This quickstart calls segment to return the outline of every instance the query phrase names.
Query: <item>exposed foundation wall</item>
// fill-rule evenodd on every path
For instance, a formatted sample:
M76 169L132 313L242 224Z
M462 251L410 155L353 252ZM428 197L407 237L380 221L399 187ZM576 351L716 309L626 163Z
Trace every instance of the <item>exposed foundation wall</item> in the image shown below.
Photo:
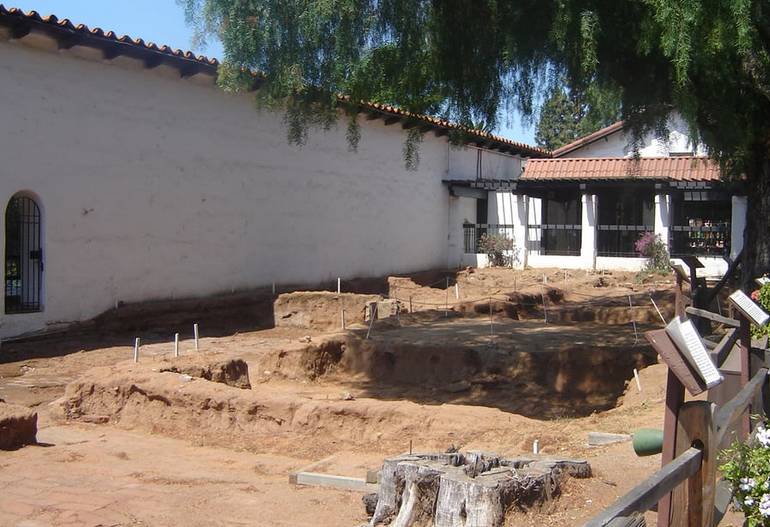
M14 194L26 190L38 196L43 212L44 312L6 316L0 295L0 339L57 323L86 319L114 306L117 302L205 295L278 283L313 283L335 277L370 276L442 267L447 263L449 200L445 184L450 149L447 140L427 133L421 146L419 170L405 171L402 152L405 133L400 126L362 119L362 136L358 153L348 152L344 123L328 132L314 131L303 149L288 145L282 114L255 111L251 97L225 94L213 86L210 78L181 80L177 71L163 66L149 71L123 57L113 62L75 58L81 48L61 52L37 50L15 42L0 42L0 96L5 102L0 123L0 203L3 209ZM475 164L476 150L450 150L458 165ZM0 248L5 248L5 228L0 228Z

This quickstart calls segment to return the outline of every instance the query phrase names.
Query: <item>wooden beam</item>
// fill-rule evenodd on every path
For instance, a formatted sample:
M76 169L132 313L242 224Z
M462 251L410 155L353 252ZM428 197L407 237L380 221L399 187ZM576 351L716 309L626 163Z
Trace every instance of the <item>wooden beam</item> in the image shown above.
M382 117L382 114L372 111L367 111L365 116L365 120L370 121L378 119Z
M68 50L81 42L82 42L82 38L76 34L65 35L57 36L57 46L59 50Z
M407 130L413 128L417 127L420 123L416 121L411 119L409 119L404 121L402 124L402 128Z
M23 23L18 24L14 25L11 31L10 36L11 39L21 39L25 37L30 34L31 28L31 24Z
M646 527L646 522L644 516L640 514L635 514L629 517L620 517L616 518L608 524L608 527Z
M727 331L714 350L713 349L712 355L715 359L715 364L719 369L729 355L738 337L738 332L736 328L733 328Z
M732 487L729 481L723 479L717 484L715 494L715 499L712 525L719 525L726 512L728 507L732 500L733 493L732 492Z
M764 386L768 372L768 368L761 368L736 396L718 410L714 416L715 442L719 448L723 447L722 442L725 437L726 430L737 420L738 420L747 408L752 402L757 393Z
M191 77L200 72L202 67L196 63L190 63L192 64L187 64L181 67L179 71L180 71L180 78L186 78Z
M711 312L707 310L693 307L687 307L685 311L687 314L710 320L714 322L734 328L740 327L740 323L738 320L722 316Z
M123 46L114 44L112 45L108 45L102 48L102 56L104 60L111 60L116 58L124 53Z
M608 508L585 524L585 527L607 527L615 518L628 516L636 512L647 511L657 503L662 497L670 492L677 486L698 472L700 468L702 456L701 450L691 447L682 454L619 499Z
M437 137L447 136L449 134L449 130L446 128L436 128L434 131L434 135Z
M392 125L402 120L402 118L403 117L390 115L390 116L385 117L384 122L385 125L388 126Z
M144 67L147 69L153 69L159 66L163 63L163 56L159 54L153 54L144 59Z

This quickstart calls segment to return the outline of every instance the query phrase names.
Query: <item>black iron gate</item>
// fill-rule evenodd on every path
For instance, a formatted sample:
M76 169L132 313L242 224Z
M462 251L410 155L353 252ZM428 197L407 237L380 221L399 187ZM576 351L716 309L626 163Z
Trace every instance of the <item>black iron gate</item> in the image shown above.
M5 221L5 314L37 312L41 310L41 300L43 261L41 242L41 214L37 203L31 198L24 196L15 196L10 201L6 210Z

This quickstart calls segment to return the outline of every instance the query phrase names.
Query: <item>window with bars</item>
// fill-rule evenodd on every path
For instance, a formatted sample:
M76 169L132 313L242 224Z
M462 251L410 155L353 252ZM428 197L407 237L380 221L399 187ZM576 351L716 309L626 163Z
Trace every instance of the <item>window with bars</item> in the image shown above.
M598 194L598 220L597 256L640 257L633 247L635 243L644 232L654 231L654 191L647 191L640 189L635 191L623 190L608 190Z
M10 200L7 206L5 216L5 313L9 314L39 312L42 307L41 301L43 262L41 231L41 215L39 205L30 197L17 195Z
M673 196L673 224L670 229L670 252L672 257L691 256L723 256L729 253L730 247L730 240L732 207L730 195L725 193L710 191L687 191Z
M580 255L581 248L582 206L579 193L575 191L550 191L542 199L542 224L534 227L539 227L541 231L541 253L547 255L554 255L571 256Z

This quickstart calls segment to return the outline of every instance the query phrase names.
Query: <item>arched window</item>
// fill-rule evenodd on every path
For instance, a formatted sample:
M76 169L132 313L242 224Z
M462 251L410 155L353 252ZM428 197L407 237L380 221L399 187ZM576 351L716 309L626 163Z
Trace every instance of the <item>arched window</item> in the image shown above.
M22 194L17 194L11 198L7 206L5 216L5 314L28 313L41 311L41 302L43 261L41 231L41 215L40 208L33 198Z

